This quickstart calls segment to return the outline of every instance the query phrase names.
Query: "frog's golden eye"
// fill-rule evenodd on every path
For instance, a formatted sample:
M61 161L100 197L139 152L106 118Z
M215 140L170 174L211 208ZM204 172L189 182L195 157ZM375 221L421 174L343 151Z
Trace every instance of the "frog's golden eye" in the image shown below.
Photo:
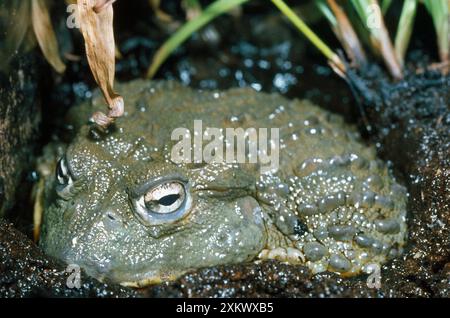
M72 175L71 177L70 171L67 165L66 160L63 156L57 163L56 172L55 178L59 186L64 187L72 184L73 182Z
M172 180L173 181L166 181L150 188L142 195L134 201L134 207L139 217L145 224L152 225L175 222L187 215L191 207L192 200L186 183Z

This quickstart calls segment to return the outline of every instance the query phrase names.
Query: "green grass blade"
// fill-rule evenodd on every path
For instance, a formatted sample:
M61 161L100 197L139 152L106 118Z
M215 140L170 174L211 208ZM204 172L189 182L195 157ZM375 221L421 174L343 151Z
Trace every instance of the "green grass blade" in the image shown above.
M370 0L350 0L350 1L354 7L359 16L362 20L367 20L368 17L366 8L368 8L371 4Z
M371 27L370 24L372 22L376 22L377 18L376 16L377 12L374 11L375 7L377 4L376 0L350 0L358 15L366 28L374 37L379 38L380 36L381 28L375 27Z
M381 8L383 15L385 15L389 9L392 3L392 0L383 0L381 3Z
M437 35L437 39L439 50L440 57L443 62L449 62L449 52L450 32L449 28L450 20L450 10L450 0L422 0L425 6L429 12L431 14Z
M304 36L314 44L319 51L323 54L343 73L345 72L345 68L339 56L335 53L321 40L293 10L282 0L271 0L274 4L294 25Z
M324 16L333 27L337 27L337 23L338 25L336 18L333 13L329 7L326 2L326 0L317 0L316 3L316 4L318 8Z
M402 79L402 70L388 32L377 0L348 0L353 6L370 35L372 47L382 56L387 67L392 76L397 79Z
M220 15L227 12L237 6L241 5L250 0L217 0L203 10L201 15L186 23L159 48L155 55L146 75L147 78L152 78L170 54L192 35L194 33L215 18Z
M403 6L397 30L395 41L395 49L397 57L401 65L405 64L404 63L404 58L408 47L412 32L417 6L418 0L405 0Z

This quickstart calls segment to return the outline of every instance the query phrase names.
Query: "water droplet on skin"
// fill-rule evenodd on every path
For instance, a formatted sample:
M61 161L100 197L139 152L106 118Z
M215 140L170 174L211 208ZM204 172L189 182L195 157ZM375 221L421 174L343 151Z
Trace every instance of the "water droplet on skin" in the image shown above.
M324 256L328 254L328 252L326 248L322 245L316 242L309 242L304 245L303 250L307 259L310 261L314 262L319 260L323 258Z
M328 230L324 227L320 227L316 229L313 232L314 237L318 240L324 240L329 237Z
M400 226L399 222L395 219L384 219L382 220L376 220L374 221L377 231L387 234L395 234L399 232L400 230Z
M337 254L332 254L330 258L329 264L332 269L339 272L346 272L350 270L352 266L350 261L348 259L341 255Z
M332 226L328 227L328 232L330 236L337 240L344 241L352 240L352 239L356 232L356 230L353 226L343 225L334 225L336 226Z
M345 203L344 199L341 197L336 196L338 195L329 195L320 200L317 205L319 209L320 213L328 213L334 210Z
M355 236L355 240L356 244L357 244L362 247L366 248L372 246L374 240L368 236L363 234L358 234L360 235Z
M297 211L301 214L300 215L306 216L310 216L316 214L318 211L318 209L316 205L312 204L302 203L297 207Z

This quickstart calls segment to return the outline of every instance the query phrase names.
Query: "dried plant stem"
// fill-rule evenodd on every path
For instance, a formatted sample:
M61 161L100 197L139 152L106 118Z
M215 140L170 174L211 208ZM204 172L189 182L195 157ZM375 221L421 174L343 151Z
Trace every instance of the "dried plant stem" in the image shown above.
M336 19L336 26L333 27L334 32L343 46L345 51L352 61L355 66L361 66L367 63L365 54L361 44L358 37L351 24L344 10L337 4L335 0L327 0L327 2L334 15Z
M44 55L47 60L58 73L64 73L66 66L62 61L60 57L58 45L55 33L52 26L48 9L47 5L44 0L32 0L31 14L32 18L32 23L35 35L39 45Z
M92 73L104 96L109 108L108 114L97 112L93 114L92 118L100 127L105 128L109 126L116 118L122 116L124 112L124 102L122 97L113 90L115 71L115 45L113 27L113 10L112 6L113 0L99 0L100 2L93 0L78 0L78 10L81 28L82 33L85 41L86 54ZM95 10L96 5L98 13Z
M377 0L350 0L369 33L372 46L382 57L390 74L396 79L400 79L403 77L402 70L399 62L398 62L396 54L383 19L382 12Z
M95 6L94 5L93 9L97 14L104 10L106 8L110 5L111 5L117 0L97 0Z

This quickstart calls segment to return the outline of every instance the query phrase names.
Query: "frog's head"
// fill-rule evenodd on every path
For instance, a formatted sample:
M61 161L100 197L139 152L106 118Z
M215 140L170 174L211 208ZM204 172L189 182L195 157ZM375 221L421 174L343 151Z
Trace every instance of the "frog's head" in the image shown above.
M91 141L85 138L78 138L68 149L65 156L59 160L55 177L50 180L46 196L49 203L45 211L41 244L46 252L69 263L78 264L91 275L101 279L105 278L125 284L141 284L173 278L192 268L245 261L254 258L266 244L267 238L263 212L254 196L255 176L252 171L241 166L221 164L195 165L176 165L163 155L156 155L162 151L152 148L141 138L123 140L115 135L100 141Z

